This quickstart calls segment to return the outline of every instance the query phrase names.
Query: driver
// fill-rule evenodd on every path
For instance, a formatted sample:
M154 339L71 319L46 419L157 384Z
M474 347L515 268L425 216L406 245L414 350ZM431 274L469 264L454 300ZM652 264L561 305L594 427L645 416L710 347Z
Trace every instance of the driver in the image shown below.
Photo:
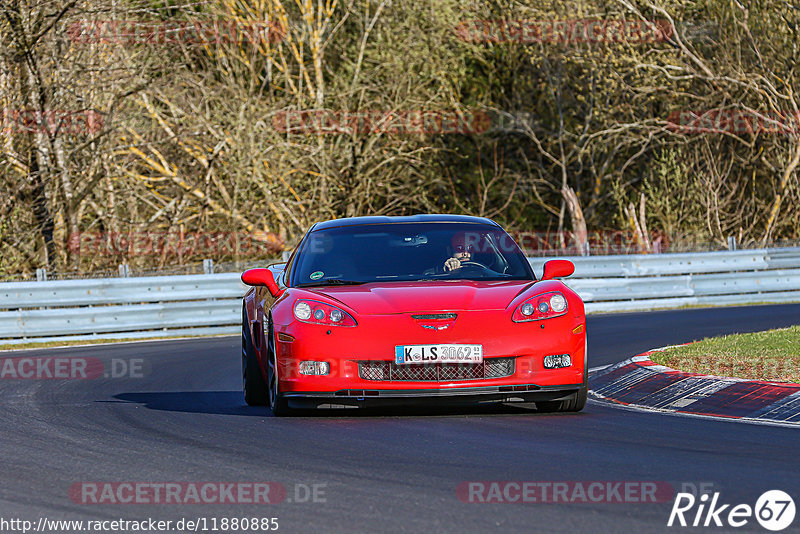
M454 236L452 242L452 251L451 256L444 262L444 271L448 272L462 268L462 263L467 262L472 262L472 255L475 249L475 247L473 243L474 239L469 239L466 234L461 233Z

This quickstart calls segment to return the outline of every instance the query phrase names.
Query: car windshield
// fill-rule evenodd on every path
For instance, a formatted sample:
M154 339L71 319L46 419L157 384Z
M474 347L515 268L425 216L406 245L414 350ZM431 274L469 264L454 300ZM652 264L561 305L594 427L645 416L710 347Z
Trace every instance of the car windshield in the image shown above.
M377 282L462 279L469 280L533 280L534 276L528 261L512 238L504 230L492 225L472 223L389 223L336 227L314 231L305 240L292 270L292 286L341 285Z

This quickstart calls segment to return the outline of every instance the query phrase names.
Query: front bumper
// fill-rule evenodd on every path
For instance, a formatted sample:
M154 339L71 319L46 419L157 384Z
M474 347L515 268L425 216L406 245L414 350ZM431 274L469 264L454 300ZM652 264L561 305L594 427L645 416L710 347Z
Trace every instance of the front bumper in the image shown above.
M291 321L287 324L275 324L281 396L291 400L309 399L346 401L358 405L369 400L450 398L458 400L499 400L523 398L527 401L554 400L571 396L585 383L585 319L583 314L570 314L542 321L516 324L496 311L462 313L451 327L444 331L424 330L408 316L361 316L357 327L327 327ZM484 361L499 358L514 358L514 372L507 376L489 378L427 381L365 379L359 372L359 362L392 361L396 345L431 344L437 343L482 344L484 351ZM298 372L300 361L327 361L330 365L330 374L325 376L303 375ZM544 356L569 353L573 363L569 368L545 369L543 365Z
M292 408L343 407L362 407L415 404L428 404L435 399L437 405L448 404L495 402L533 402L563 400L574 398L585 384L584 383L553 386L541 386L534 384L522 384L510 386L497 386L454 388L444 390L436 388L432 389L383 390L377 389L367 390L347 389L334 392L291 392L283 394Z

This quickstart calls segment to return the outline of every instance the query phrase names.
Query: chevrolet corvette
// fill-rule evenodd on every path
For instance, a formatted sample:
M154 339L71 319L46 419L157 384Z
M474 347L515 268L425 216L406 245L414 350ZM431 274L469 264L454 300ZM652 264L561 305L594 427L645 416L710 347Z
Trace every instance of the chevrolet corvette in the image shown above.
M538 280L529 262L513 239L494 220L456 215L419 215L398 217L358 217L318 222L304 235L287 263L247 270L241 280L250 287L242 302L242 371L244 398L249 405L269 405L275 416L292 415L298 409L324 407L360 407L383 403L504 402L534 403L538 412L573 412L582 410L587 400L587 364L584 304L578 295L558 279L573 274L574 264L565 260L548 260Z

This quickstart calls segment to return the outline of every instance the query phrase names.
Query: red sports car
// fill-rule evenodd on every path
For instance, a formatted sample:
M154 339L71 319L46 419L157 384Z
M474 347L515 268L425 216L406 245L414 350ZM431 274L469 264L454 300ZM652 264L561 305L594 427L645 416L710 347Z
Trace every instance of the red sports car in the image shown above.
M529 262L512 238L495 222L483 218L448 215L421 215L404 217L358 217L317 223L306 233L287 263L246 271L242 276L243 283L252 286L243 299L242 361L244 396L249 405L269 405L276 416L290 415L297 408L361 406L383 403L463 401L535 402L539 411L580 411L587 401L586 334L584 304L578 295L557 279L574 273L573 263L561 259L546 262L541 280L537 280Z

